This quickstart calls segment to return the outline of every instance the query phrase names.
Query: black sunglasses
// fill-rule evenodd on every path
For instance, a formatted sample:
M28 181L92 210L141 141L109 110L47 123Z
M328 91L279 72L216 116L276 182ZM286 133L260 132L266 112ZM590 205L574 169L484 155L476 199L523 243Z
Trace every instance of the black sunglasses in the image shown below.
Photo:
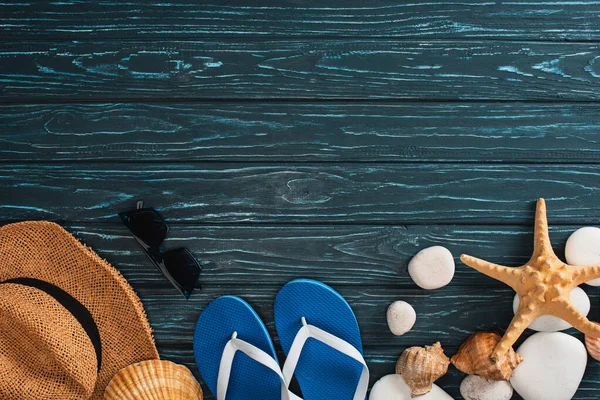
M180 292L186 299L190 297L200 273L201 268L197 261L188 249L180 248L164 251L161 244L165 239L169 229L165 221L154 208L143 208L143 201L138 201L136 209L118 214L151 261L159 270Z

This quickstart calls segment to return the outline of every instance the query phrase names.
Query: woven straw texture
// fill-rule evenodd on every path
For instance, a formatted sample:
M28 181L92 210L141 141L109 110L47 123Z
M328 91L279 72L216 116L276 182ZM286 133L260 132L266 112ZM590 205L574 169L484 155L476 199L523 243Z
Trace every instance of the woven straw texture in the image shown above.
M31 399L31 387L27 385L4 384L14 382L21 382L26 375L32 382L41 383L35 387L35 398L62 399L88 398L93 392L97 377L97 361L92 343L81 325L72 314L52 297L41 290L17 284L0 285L0 383L0 399ZM51 335L39 335L40 327Z
M187 367L164 360L151 360L132 365L120 371L111 381L106 389L105 400L203 400L203 394L199 384Z
M151 359L158 359L158 355L147 319L141 302L131 287L118 271L58 225L49 222L34 221L6 225L0 229L0 281L22 277L39 279L54 284L68 293L84 305L92 315L99 331L102 345L102 365L90 400L100 400L108 383L117 372L130 364ZM46 327L38 326L38 335L41 341L36 354L32 344L23 347L22 360L36 360L36 366L19 363L21 374L18 378L10 377L7 371L13 368L12 361L0 354L0 385L20 386L20 390L26 390L29 395L24 398L33 400L57 398L45 394L57 383L45 380L55 363L64 361L47 361L44 352L48 353L48 347L44 348L41 343L51 343L51 349L66 349L67 344L57 342L67 340L59 335L50 335ZM80 352L86 346L81 343L72 343ZM86 375L82 381L87 386L87 366L81 374ZM15 397L2 397L1 400L14 400ZM30 299L29 303L42 300L42 296L34 300ZM87 399L85 395L72 399ZM60 315L54 323L60 324ZM44 308L57 306L45 304ZM89 354L95 355L93 348Z

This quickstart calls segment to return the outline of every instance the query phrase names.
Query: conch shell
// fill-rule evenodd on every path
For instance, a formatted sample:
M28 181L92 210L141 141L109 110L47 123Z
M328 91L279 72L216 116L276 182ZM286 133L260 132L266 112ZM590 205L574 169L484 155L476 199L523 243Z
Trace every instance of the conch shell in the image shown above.
M397 361L396 368L396 373L401 375L406 383L411 389L412 397L424 395L431 391L433 382L442 376L447 372L450 361L444 353L440 343L438 342L433 345L424 347L411 347L405 350Z
M118 372L109 383L104 395L104 400L153 400L157 399L172 400L203 400L203 394L200 386L188 368L165 360L149 360L128 366Z
M469 337L461 346L458 351L451 359L452 364L459 370L470 375L478 375L485 378L495 380L509 380L518 364L524 359L511 348L508 351L501 359L496 362L492 362L492 353L496 347L501 338L499 334L487 332L477 332Z

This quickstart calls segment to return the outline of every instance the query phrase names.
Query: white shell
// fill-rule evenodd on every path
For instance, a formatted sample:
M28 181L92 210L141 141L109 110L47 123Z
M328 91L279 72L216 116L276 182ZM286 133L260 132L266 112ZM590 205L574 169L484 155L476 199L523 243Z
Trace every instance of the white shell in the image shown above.
M549 332L559 331L571 328L573 326L558 317L551 315L543 315L536 318L528 327L528 328L536 331ZM590 310L590 300L584 290L579 287L575 287L571 292L570 299L572 303L583 315L587 316ZM520 297L516 294L513 301L513 312L516 313L520 303Z
M468 375L462 382L460 386L460 392L465 400L510 400L513 394L513 388L509 382L501 380L491 380L475 375Z
M513 376L510 381L514 389L526 400L570 400L574 396L583 377L588 358L585 346L577 339L569 335L559 332L539 332L528 338L516 351L525 359L515 370Z
M565 249L565 257L568 264L577 266L592 265L596 265L600 264L600 229L595 227L583 227L576 231L568 238ZM600 286L600 277L587 282L588 285L595 286Z
M412 400L410 387L405 382L401 375L396 374L392 374L383 377L375 383L370 393L369 400ZM422 396L417 397L418 400L454 400L450 396L436 385L434 383L430 392Z
M454 275L455 269L455 265L453 257L449 250L441 246L433 246L422 250L415 255L408 264L408 272L415 283L420 287L424 289L438 289L450 283Z
M416 321L416 313L413 307L408 303L404 301L396 301L390 305L387 310L387 321L390 331L395 335L399 336L403 335L412 329Z

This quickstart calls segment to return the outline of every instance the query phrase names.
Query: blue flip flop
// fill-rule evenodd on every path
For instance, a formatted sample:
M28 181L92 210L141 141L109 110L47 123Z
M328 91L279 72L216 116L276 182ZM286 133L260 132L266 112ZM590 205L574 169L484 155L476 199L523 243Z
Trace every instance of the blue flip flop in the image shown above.
M277 332L282 346L287 358L283 370L284 379L288 385L295 374L305 400L364 400L368 389L369 371L362 355L362 342L357 320L350 306L342 296L330 287L320 282L306 279L297 279L286 284L276 296L274 313Z
M288 400L298 398L289 392L283 378L274 347L265 325L249 304L240 298L232 296L223 296L211 302L201 314L197 322L193 342L195 359L201 375L210 390L218 400Z

